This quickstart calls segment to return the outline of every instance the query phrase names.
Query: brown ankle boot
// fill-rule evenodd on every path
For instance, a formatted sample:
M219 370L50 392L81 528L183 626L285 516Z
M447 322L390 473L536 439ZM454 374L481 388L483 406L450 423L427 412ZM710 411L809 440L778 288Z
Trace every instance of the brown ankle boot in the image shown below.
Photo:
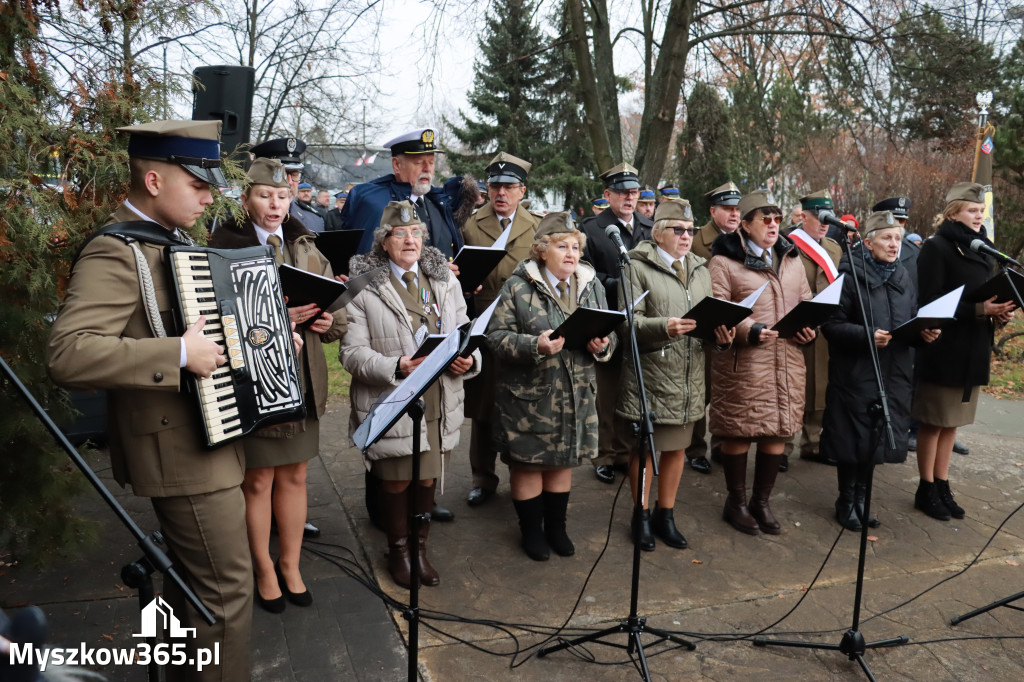
M769 506L769 498L779 471L779 465L783 455L771 455L757 450L755 464L755 475L749 511L756 520L758 526L762 532L775 535L781 534L781 526L774 516Z
M408 490L397 493L382 492L388 547L388 570L394 581L401 587L409 588L411 583L411 559L408 542Z
M418 563L421 584L425 586L437 586L440 582L440 577L427 558L426 542L429 534L430 520L422 519L419 526L419 540L416 555ZM417 513L424 516L430 514L434 506L435 485L423 486L418 487L417 508Z
M758 522L752 517L747 507L746 482L747 454L738 455L722 454L720 463L724 471L728 495L723 512L723 519L739 531L753 535L759 534Z

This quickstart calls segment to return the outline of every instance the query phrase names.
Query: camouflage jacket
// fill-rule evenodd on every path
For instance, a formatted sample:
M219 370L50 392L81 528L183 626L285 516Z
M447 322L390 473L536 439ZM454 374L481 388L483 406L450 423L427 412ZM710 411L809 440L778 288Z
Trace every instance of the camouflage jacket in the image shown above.
M537 350L540 333L561 325L566 316L551 293L540 267L534 260L523 260L501 289L499 302L488 328L488 345L501 361L492 420L495 449L508 461L559 467L577 466L583 458L596 458L598 451L598 420L596 398L595 362L609 359L615 347L615 337L606 352L597 357L585 351L564 350L554 355L540 355ZM590 265L580 262L576 272L579 305L606 309L604 289Z

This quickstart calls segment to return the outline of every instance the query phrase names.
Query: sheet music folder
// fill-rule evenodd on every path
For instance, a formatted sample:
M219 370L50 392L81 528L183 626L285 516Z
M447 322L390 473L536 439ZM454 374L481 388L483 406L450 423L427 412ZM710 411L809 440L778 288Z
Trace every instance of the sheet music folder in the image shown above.
M353 434L353 442L363 453L392 428L406 412L410 404L421 396L447 368L458 354L462 341L459 329L451 333L394 389L387 395L378 400L369 413ZM428 444L422 443L420 448L426 448Z
M961 286L920 308L916 316L912 319L890 331L893 339L908 343L920 337L921 330L940 328L954 321L957 307L964 289L963 284Z
M832 283L812 299L802 301L774 325L771 329L779 332L779 338L790 338L794 336L802 329L806 327L815 328L830 318L839 305L840 296L845 274L842 274Z
M457 328L461 336L459 357L467 357L486 342L486 329L500 299L495 299L487 309L471 322L464 323ZM427 355L435 349L448 336L443 334L433 334L425 337L412 357L414 359Z
M727 328L731 328L752 314L752 307L768 285L766 283L742 301L737 303L713 297L706 297L700 301L683 316L684 319L694 319L697 323L697 327L685 335L710 341L715 341L715 329L720 325L724 324Z
M370 283L373 279L386 265L370 271L345 283L317 274L305 271L290 265L282 264L278 268L284 295L288 298L288 307L295 307L314 303L321 309L332 313L345 305Z
M971 290L966 296L967 300L975 302L983 302L996 295L996 302L999 303L1013 300L1018 307L1024 308L1024 301L1014 295L1013 288L1010 284L1011 278L1018 291L1024 296L1024 275L1014 270L1007 270L996 275L983 284Z
M583 307L578 307L566 320L553 331L550 337L552 340L565 336L564 348L574 350L584 350L589 341L594 338L602 338L607 336L626 320L625 312Z
M464 292L474 292L505 257L506 253L507 243L511 233L511 224L508 225L490 247L464 245L452 261L459 269L458 279Z
M336 230L317 233L315 245L328 259L335 275L342 274L349 275L349 262L351 257L357 254L360 242L365 232L361 230Z

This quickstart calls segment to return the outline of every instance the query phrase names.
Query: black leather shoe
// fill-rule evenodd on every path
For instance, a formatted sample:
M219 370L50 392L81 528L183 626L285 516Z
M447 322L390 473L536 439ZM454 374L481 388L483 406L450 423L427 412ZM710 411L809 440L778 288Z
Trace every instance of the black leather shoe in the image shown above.
M965 445L955 440L953 446L952 450L956 453L962 455L969 455L969 448Z
M698 456L688 460L691 468L695 471L702 474L711 474L711 462L704 456Z
M638 543L642 551L654 551L655 547L655 543L651 521L651 514L649 509L643 509L640 519L639 527L635 522L631 523L631 535L634 543Z
M477 507L483 505L495 492L481 488L473 488L468 494L466 500L467 504L472 507Z
M783 455L778 468L780 472L784 472L788 471L789 465L789 460L788 455Z
M434 503L431 513L431 520L441 522L449 522L454 521L455 515L450 510Z
M609 484L613 484L615 480L615 476L614 471L611 466L603 465L594 467L594 473L596 478L603 483Z
M321 532L319 528L311 523L306 522L304 527L303 536L305 538L313 539L316 538L320 538Z
M287 584L278 563L275 562L275 571L280 589L282 590L282 600L285 598L294 605L302 607L307 607L312 605L313 599L311 594L308 589L301 593L296 593L289 591Z

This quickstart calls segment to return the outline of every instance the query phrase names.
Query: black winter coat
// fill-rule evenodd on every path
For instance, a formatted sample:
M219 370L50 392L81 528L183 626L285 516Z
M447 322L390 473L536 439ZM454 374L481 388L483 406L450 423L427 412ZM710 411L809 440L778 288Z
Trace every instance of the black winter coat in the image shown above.
M955 322L944 327L941 335L935 342L927 345L918 354L918 380L947 386L970 388L988 384L994 324L983 312L981 304L968 299L971 291L985 282L995 273L996 267L993 259L970 250L970 241L985 237L984 231L975 232L961 222L947 220L940 225L935 236L924 242L918 260L918 304L923 305L964 284L964 294L957 309Z
M581 258L593 266L600 281L604 286L609 309L618 311L622 306L618 300L619 277L618 260L619 252L612 239L605 234L605 229L612 224L620 226L621 237L627 250L631 250L644 241L652 238L653 221L638 213L633 214L631 233L627 233L625 229L621 229L621 222L610 208L597 215L589 217L582 222L581 229L586 236L586 245Z
M896 445L895 450L889 450L884 438L872 431L873 421L868 415L868 406L877 399L878 389L868 348L864 321L855 291L853 268L857 275L872 336L875 330L891 331L917 314L917 291L905 267L900 263L884 283L874 268L865 264L858 255L852 262L845 256L837 269L845 275L838 312L821 328L829 344L829 367L821 448L842 463L866 462L870 455L876 464L904 462L906 458L913 380L914 349L906 344L893 339L885 348L877 348Z

